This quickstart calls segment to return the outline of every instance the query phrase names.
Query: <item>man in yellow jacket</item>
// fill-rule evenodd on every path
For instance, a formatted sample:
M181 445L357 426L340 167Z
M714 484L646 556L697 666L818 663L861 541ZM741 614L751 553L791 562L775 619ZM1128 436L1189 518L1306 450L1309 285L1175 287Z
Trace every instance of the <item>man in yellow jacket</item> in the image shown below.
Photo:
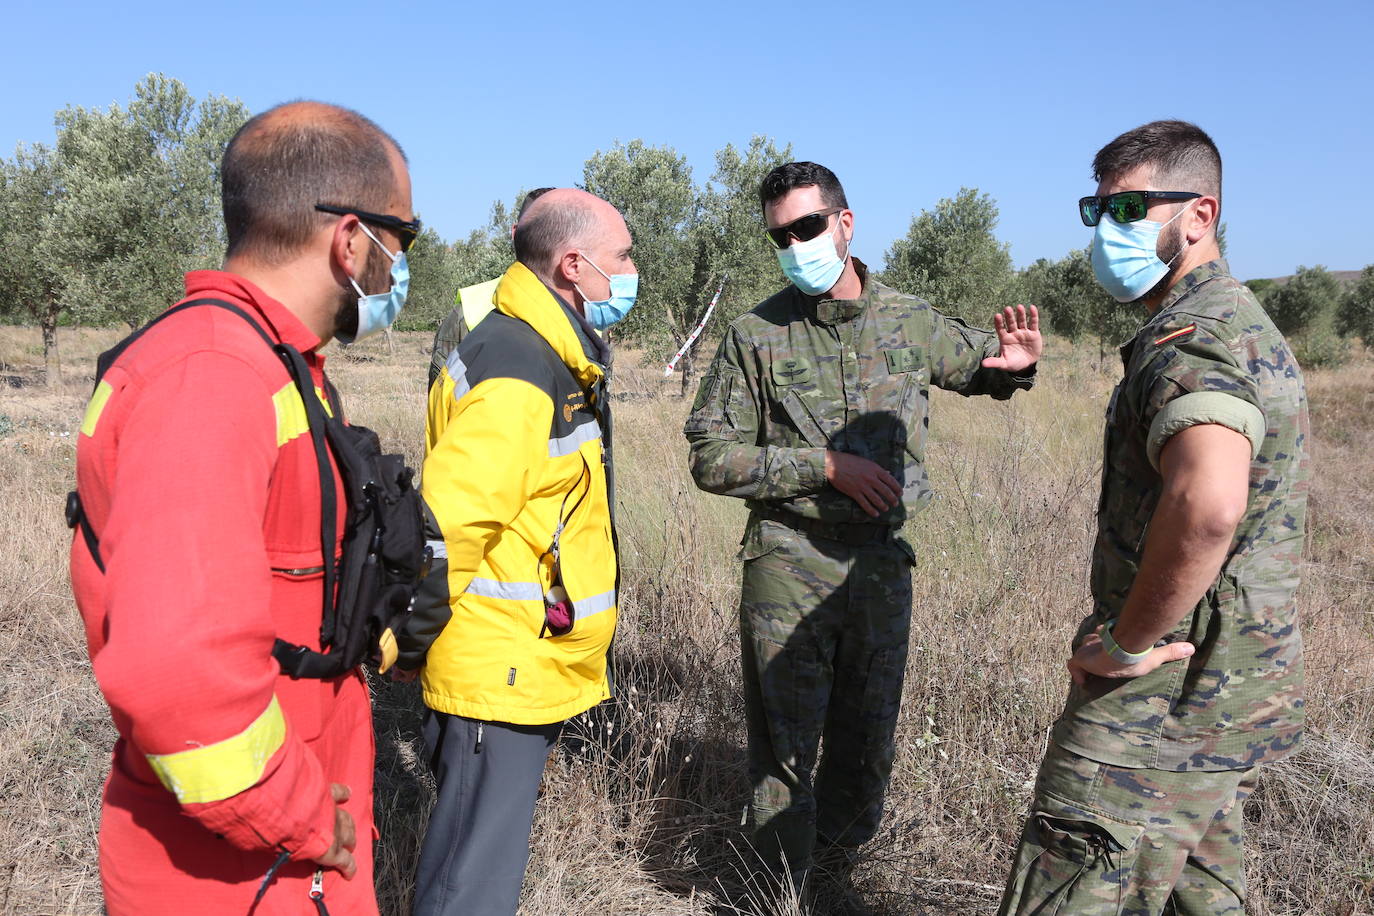
M513 237L517 260L499 281L494 310L454 350L430 391L422 485L435 561L409 624L398 639L401 672L420 670L426 712L423 730L439 792L417 867L415 914L514 914L522 882L539 779L563 722L608 698L607 653L616 624L618 575L612 517L608 403L605 388L609 351L597 333L628 312L638 288L629 232L612 205L583 191L557 188L532 204Z

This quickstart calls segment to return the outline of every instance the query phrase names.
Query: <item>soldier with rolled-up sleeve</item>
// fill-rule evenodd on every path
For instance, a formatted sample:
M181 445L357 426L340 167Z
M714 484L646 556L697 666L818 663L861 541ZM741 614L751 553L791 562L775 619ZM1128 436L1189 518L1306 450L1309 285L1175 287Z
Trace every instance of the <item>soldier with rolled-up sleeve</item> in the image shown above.
M826 876L844 878L856 851L877 829L892 764L911 613L913 547L899 535L900 526L932 497L924 466L929 386L1002 399L1031 386L1042 345L1035 308L1007 309L995 317L996 333L944 316L925 301L881 285L849 251L855 218L832 171L814 163L796 161L767 175L759 192L769 235L790 285L732 323L702 382L686 427L693 476L702 490L745 499L750 511L740 555L744 562L740 615L752 798L750 820L756 849L773 872L801 885L816 861ZM827 750L813 781L822 736Z
M1098 192L1079 201L1081 220L1095 229L1091 257L1097 279L1118 302L1138 302L1150 310L1139 332L1120 349L1125 372L1108 405L1098 533L1092 559L1093 612L1080 624L1068 663L1072 681L1065 709L1055 724L1002 903L1001 913L1244 916L1243 807L1263 766L1294 751L1303 726L1303 664L1295 601L1306 520L1308 421L1303 376L1287 342L1249 290L1231 276L1215 237L1221 206L1221 159L1211 138L1192 123L1162 120L1126 132L1099 151L1093 163Z

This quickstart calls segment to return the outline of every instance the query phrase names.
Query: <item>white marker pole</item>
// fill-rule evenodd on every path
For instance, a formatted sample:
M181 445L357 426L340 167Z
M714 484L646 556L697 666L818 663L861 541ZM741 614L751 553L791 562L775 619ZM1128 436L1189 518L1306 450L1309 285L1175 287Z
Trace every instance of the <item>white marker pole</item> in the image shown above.
M687 340L679 350L666 364L663 374L665 379L672 375L678 362L693 345L704 329L722 293L725 284L728 279L728 272L723 277L702 319L690 334Z

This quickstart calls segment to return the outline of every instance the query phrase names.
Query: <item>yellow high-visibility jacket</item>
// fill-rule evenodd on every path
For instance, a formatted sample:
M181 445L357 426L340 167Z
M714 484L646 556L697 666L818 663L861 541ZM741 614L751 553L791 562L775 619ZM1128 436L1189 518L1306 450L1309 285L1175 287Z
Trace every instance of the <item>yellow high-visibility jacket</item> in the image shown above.
M607 653L617 620L617 569L601 418L605 418L604 368L589 356L573 324L577 317L527 268L516 262L500 280L495 310L459 344L430 391L421 487L435 560L411 619L398 639L402 669L421 665L424 702L433 710L477 719L527 725L548 724L569 718L608 698ZM551 550L559 525L559 570L575 615L571 632L555 636L545 628L545 596L553 585L554 559Z

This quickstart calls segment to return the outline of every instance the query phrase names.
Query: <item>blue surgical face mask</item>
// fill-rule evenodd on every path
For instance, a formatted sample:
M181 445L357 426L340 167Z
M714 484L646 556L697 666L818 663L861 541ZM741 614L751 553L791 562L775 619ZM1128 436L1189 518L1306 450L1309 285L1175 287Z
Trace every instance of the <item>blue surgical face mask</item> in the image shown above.
M407 295L409 275L407 259L404 251L393 254L364 224L358 226L393 261L390 272L391 286L387 292L370 295L365 294L354 278L349 278L358 294L358 321L356 331L351 334L339 332L335 335L343 344L351 344L388 328L395 320L403 308Z
M1157 253L1158 238L1163 229L1188 210L1187 205L1165 223L1141 220L1123 224L1118 222L1108 214L1103 213L1097 224L1091 246L1091 260L1096 278L1108 293L1120 303L1133 302L1145 295L1168 273L1170 267L1186 248L1187 244L1167 263L1160 260Z
M845 260L838 255L836 243L836 229L806 241L798 241L785 248L775 250L777 259L786 277L804 294L814 296L824 293L833 288L844 270Z
M589 323L598 331L606 329L623 319L634 306L636 299L639 278L637 274L624 274L608 275L583 253L579 251L579 255L609 282L609 298L602 300L591 300L578 286L574 287L584 299L584 314Z

